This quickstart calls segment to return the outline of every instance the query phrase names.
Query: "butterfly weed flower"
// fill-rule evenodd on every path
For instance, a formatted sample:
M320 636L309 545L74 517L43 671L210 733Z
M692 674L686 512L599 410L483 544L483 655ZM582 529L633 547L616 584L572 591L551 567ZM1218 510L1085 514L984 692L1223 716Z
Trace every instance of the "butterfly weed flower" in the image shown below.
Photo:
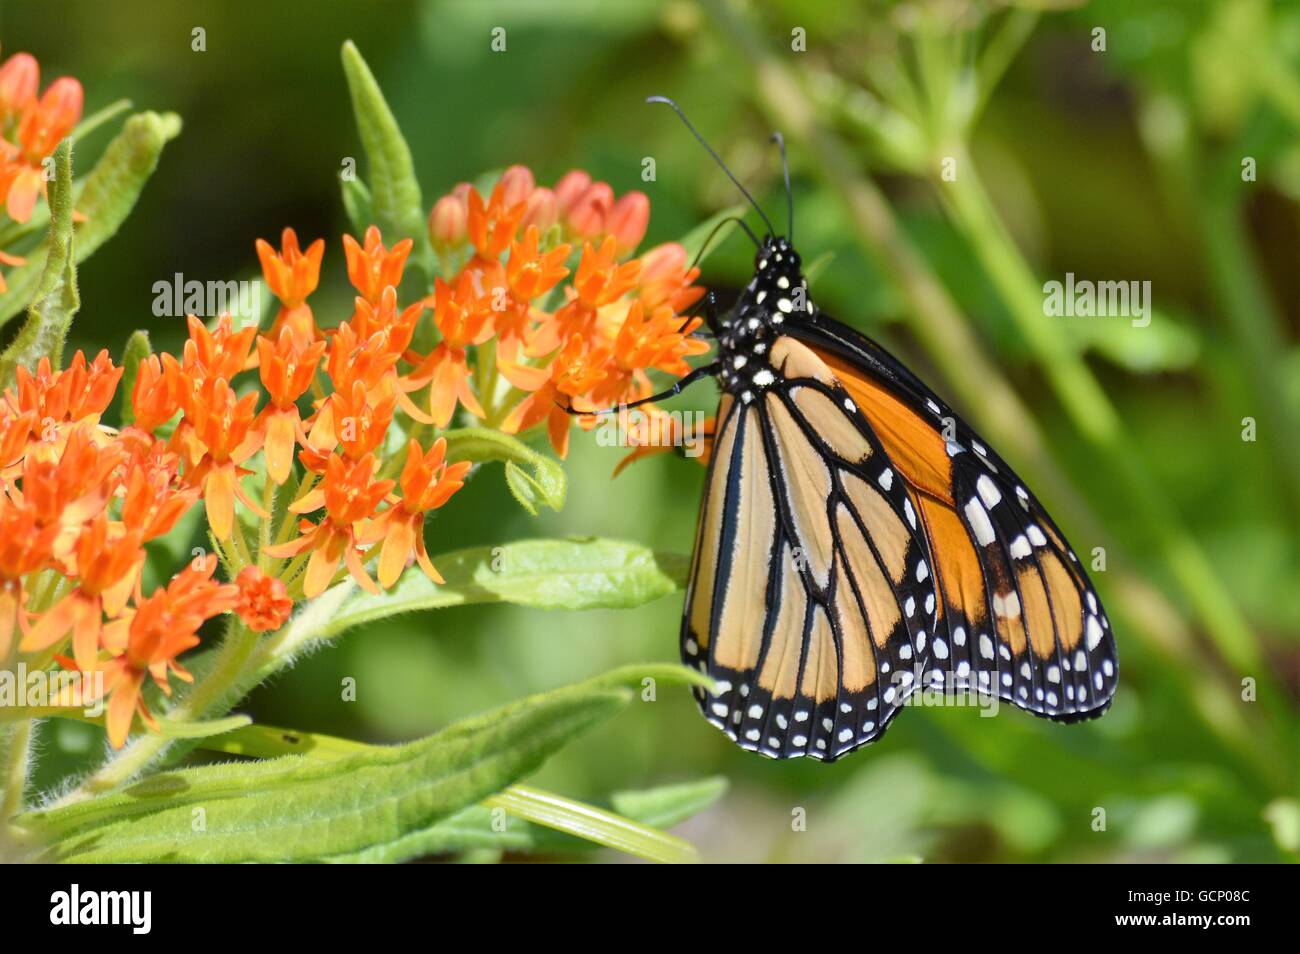
M379 588L364 567L358 534L394 485L394 480L373 480L377 464L376 456L368 453L353 462L331 453L326 465L322 486L310 492L290 506L293 513L309 513L325 507L326 517L318 524L304 519L300 524L301 535L295 540L266 548L264 552L275 557L292 557L304 553L310 554L303 581L303 594L309 598L319 595L329 586L342 561L352 577L367 592L378 593Z
M270 400L258 416L258 426L263 430L265 457L268 476L277 484L283 484L289 477L294 452L302 431L302 424L297 402L309 388L315 378L318 364L326 348L325 340L307 342L295 336L291 328L284 326L276 337L261 335L256 342L259 376Z
M120 749L127 737L133 716L137 712L148 726L157 729L142 692L147 679L152 678L164 695L172 693L169 678L171 674L188 683L193 678L176 657L200 644L198 628L208 619L235 608L240 597L239 587L212 580L218 559L210 554L176 575L165 588L160 586L151 597L136 599L134 606L124 610L120 618L104 627L102 643L107 658L96 661L75 660L81 672L102 672L102 689L110 697L106 713L106 727L111 745Z
M288 327L298 336L313 339L320 333L306 299L316 290L325 244L323 239L318 239L302 252L295 231L291 228L285 228L282 233L279 253L265 240L257 239L256 249L268 286L281 305L273 325L273 333Z
M472 465L467 461L450 464L446 461L446 440L440 437L426 455L418 441L412 439L409 444L405 463L398 483L402 492L399 501L370 523L362 535L365 542L382 542L378 573L380 587L388 588L395 583L412 555L425 574L435 583L445 582L427 555L423 529L426 513L440 508L461 488Z
M390 250L384 246L380 230L372 225L365 232L363 246L349 235L342 236L349 280L364 301L372 305L378 305L385 290L390 287L395 288L400 285L406 261L413 246L413 241L408 238L395 243Z

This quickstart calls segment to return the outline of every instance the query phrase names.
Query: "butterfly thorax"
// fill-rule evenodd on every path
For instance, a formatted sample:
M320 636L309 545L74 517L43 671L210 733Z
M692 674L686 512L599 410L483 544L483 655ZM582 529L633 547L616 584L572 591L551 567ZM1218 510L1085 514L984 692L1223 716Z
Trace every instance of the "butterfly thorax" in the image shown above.
M747 402L757 393L775 382L776 374L770 359L770 348L773 341L783 333L783 325L815 312L798 254L786 239L768 236L756 254L754 275L730 313L722 318L717 329L720 369L719 378L723 389Z

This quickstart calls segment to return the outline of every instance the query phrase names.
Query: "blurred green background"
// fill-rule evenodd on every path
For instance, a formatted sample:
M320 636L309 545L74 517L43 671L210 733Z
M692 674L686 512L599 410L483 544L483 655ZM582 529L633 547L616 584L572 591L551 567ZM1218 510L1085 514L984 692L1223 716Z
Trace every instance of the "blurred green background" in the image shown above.
M837 764L774 763L740 751L699 717L685 691L665 693L564 750L537 778L539 786L600 802L612 791L722 773L733 783L725 799L681 828L711 860L940 861L1294 860L1300 825L1296 786L1300 621L1300 5L1257 2L913 3L462 2L56 3L5 1L0 8L0 53L33 52L46 78L69 72L85 84L87 113L125 96L139 108L177 111L186 122L121 233L80 269L82 304L72 344L119 352L131 330L144 326L162 349L182 340L183 323L151 315L154 281L255 277L254 238L276 239L283 225L329 242L316 316L331 325L350 313L339 238L346 225L336 182L341 162L361 155L338 55L343 39L354 38L382 85L415 155L427 205L461 180L520 161L549 184L573 166L652 198L649 244L678 237L737 196L672 114L640 105L652 92L674 96L777 222L785 214L777 157L766 136L779 125L790 140L799 246L819 270L813 294L824 309L886 343L968 417L1035 486L1082 555L1104 546L1107 569L1092 576L1114 619L1124 674L1115 706L1102 721L1064 728L1008 709L991 721L966 708L909 711L881 742ZM243 708L260 721L381 742L416 738L455 718L627 662L676 659L680 595L631 611L546 614L495 606L404 617L348 636L257 692ZM662 455L609 480L621 452L574 435L567 509L531 519L510 501L499 469L485 468L430 528L431 551L545 535L590 534L645 542L663 551L688 551L704 472L693 463ZM1041 282L1078 278L1151 281L1156 317L1145 329L1118 318L1045 318ZM79 724L56 722L44 735L46 781L100 744ZM748 278L747 243L733 236L706 264L704 279L724 300ZM87 169L110 135L78 144L77 168ZM704 384L680 402L709 412L716 395ZM356 677L358 701L342 702L340 681ZM192 28L206 29L207 52L191 51ZM791 832L794 808L807 809L807 832ZM645 156L656 158L657 181L640 181ZM507 29L505 53L488 45L495 26ZM1256 420L1256 440L1242 440L1243 418ZM942 178L942 159L955 158L956 180Z

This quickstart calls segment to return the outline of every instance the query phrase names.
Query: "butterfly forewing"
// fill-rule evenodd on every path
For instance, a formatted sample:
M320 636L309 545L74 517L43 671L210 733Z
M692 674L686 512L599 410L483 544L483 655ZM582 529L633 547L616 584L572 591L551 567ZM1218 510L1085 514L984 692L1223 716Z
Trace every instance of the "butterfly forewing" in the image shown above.
M772 362L778 373L760 400L723 397L684 615L682 637L684 658L718 680L715 691L697 693L705 716L743 746L774 757L836 758L876 738L914 689L937 613L936 592L917 515L904 484L846 391L817 354L792 339L779 338L772 347Z

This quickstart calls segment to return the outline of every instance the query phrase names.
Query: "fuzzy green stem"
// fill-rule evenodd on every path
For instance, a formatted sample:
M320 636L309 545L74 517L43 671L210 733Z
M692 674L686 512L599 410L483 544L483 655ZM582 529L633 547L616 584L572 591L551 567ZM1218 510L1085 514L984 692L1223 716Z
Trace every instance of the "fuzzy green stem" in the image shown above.
M9 726L0 726L0 776L3 780L3 793L0 797L0 825L7 827L9 819L20 813L24 806L24 798L29 776L35 719L26 719Z

